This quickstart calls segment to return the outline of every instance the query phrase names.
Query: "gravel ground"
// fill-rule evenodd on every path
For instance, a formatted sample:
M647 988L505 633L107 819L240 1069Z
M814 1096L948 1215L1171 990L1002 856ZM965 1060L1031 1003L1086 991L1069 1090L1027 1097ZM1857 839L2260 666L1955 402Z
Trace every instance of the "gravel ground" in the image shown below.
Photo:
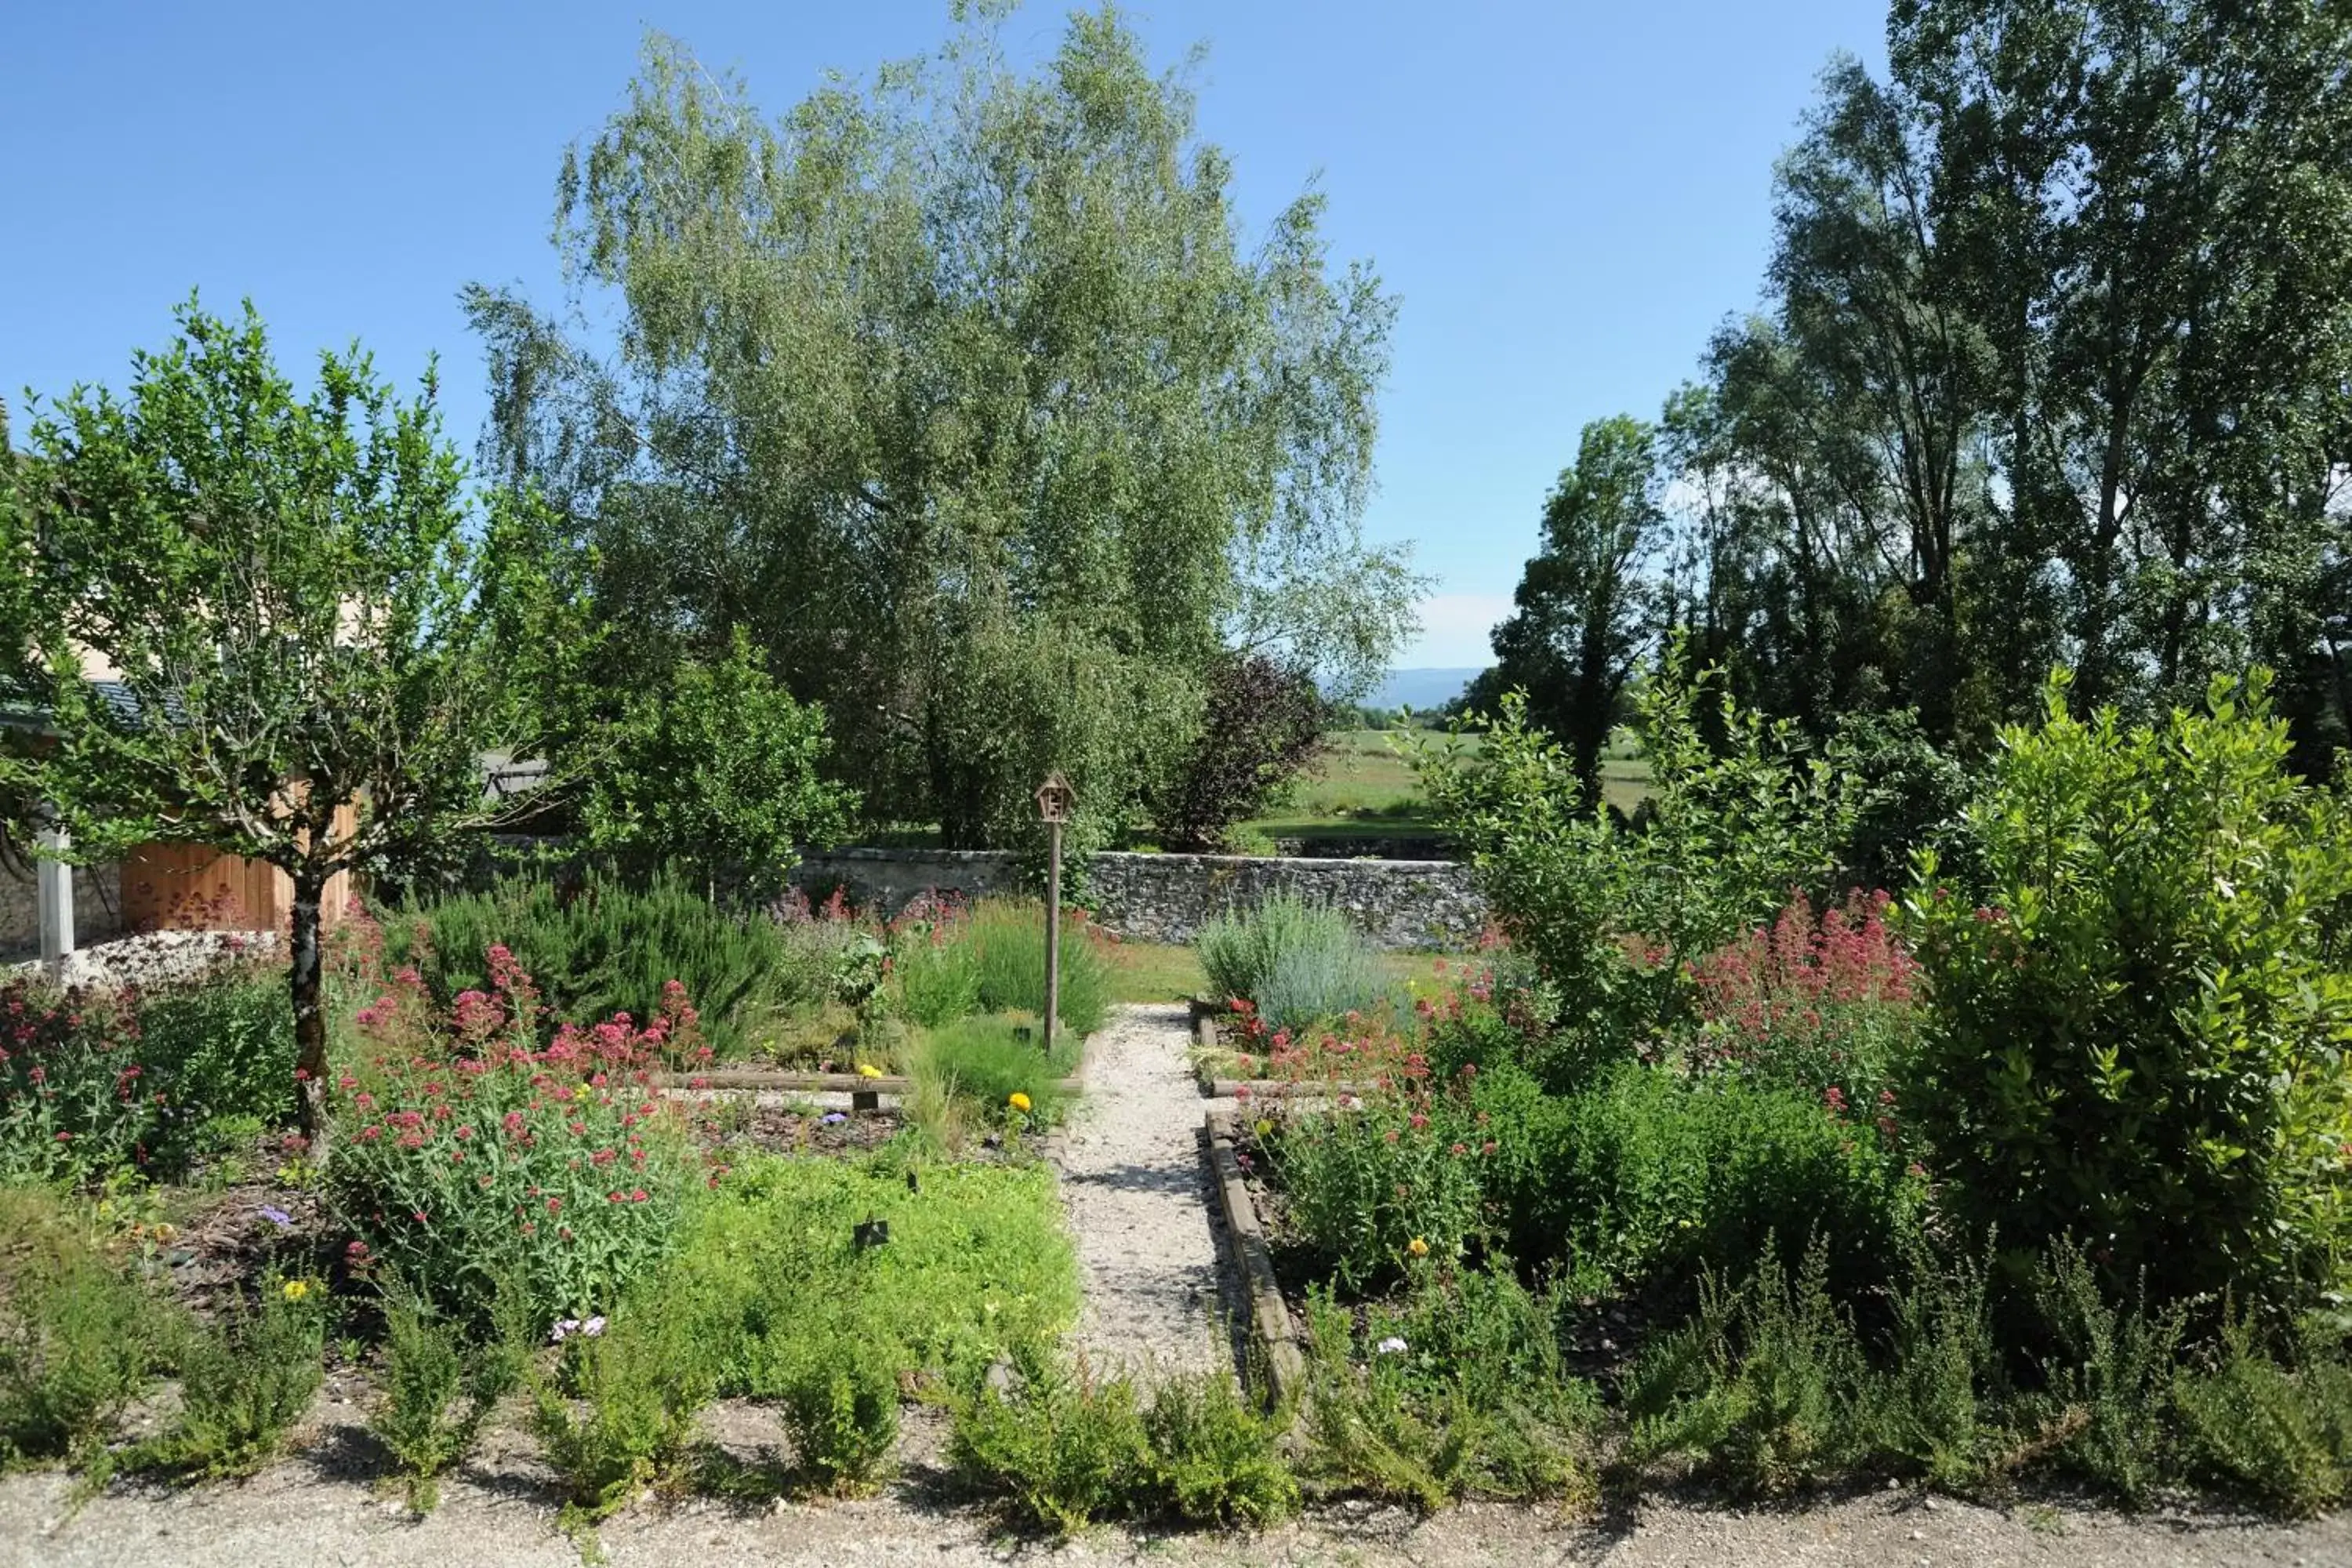
M1074 1110L1055 1156L1081 1269L1085 1302L1076 1341L1095 1367L1195 1368L1231 1363L1225 1324L1231 1321L1202 1151L1202 1104L1185 1057L1190 1033L1189 1009L1177 1005L1125 1005L1088 1042L1083 1073L1086 1092Z
M1783 1510L1738 1512L1685 1500L1650 1499L1621 1515L1575 1520L1546 1509L1470 1504L1423 1521L1399 1509L1341 1504L1263 1535L1141 1535L1105 1530L1063 1546L1007 1537L984 1514L957 1504L938 1464L939 1418L918 1411L908 1421L905 1473L879 1498L848 1503L640 1502L598 1531L603 1551L616 1568L692 1563L698 1568L873 1568L918 1563L950 1568L1044 1560L1193 1565L1197 1568L1500 1568L1527 1564L1589 1564L1617 1568L2340 1568L2352 1563L2352 1519L2289 1525L2182 1515L2125 1516L2033 1502L1999 1510L1903 1492L1876 1492ZM359 1405L331 1387L301 1448L251 1482L180 1489L119 1484L103 1499L74 1513L69 1479L53 1472L0 1477L0 1568L313 1568L323 1563L404 1568L495 1563L503 1568L573 1568L579 1549L555 1528L558 1498L524 1436L497 1429L446 1487L440 1510L419 1521L377 1484L387 1467L359 1424ZM704 1425L746 1460L776 1437L772 1413L733 1403L710 1411Z

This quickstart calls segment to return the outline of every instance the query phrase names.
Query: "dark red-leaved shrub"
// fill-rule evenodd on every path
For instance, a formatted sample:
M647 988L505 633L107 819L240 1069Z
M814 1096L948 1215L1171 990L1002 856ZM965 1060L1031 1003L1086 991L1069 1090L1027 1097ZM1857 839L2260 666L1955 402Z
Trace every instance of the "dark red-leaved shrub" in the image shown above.
M1229 656L1212 670L1202 733L1157 804L1155 819L1162 837L1171 847L1199 850L1219 848L1232 826L1257 815L1316 757L1329 712L1310 676L1262 654Z

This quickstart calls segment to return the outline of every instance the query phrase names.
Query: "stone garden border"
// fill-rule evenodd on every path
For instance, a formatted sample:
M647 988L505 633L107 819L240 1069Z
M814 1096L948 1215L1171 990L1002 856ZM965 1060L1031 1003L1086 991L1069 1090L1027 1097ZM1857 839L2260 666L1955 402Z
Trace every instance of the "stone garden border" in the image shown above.
M1274 1273L1265 1233L1244 1180L1235 1149L1231 1111L1213 1107L1205 1114L1206 1146L1212 1179L1225 1222L1225 1234L1230 1260L1247 1303L1252 1352L1264 1368L1268 1395L1277 1404L1303 1389L1306 1362Z

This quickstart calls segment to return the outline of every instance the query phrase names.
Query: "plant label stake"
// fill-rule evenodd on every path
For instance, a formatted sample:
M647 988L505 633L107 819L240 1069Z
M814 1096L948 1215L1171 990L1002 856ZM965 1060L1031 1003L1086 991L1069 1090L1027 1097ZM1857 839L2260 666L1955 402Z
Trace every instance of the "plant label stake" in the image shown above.
M1057 1022L1059 967L1058 942L1060 920L1062 827L1075 805L1075 793L1058 772L1051 773L1036 792L1035 800L1049 834L1049 876L1045 914L1045 1002L1043 1024L1043 1044L1045 1056L1051 1057Z
M870 1218L854 1226L854 1244L861 1250L869 1249L887 1244L889 1237L888 1223L886 1219Z

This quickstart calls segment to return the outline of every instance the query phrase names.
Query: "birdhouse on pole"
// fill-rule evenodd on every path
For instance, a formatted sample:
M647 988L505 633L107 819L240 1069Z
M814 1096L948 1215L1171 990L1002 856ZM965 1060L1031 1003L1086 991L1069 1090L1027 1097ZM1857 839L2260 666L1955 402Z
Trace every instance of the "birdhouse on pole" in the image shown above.
M1050 774L1034 793L1042 822L1051 825L1066 824L1075 806L1075 793L1061 773L1056 772Z

